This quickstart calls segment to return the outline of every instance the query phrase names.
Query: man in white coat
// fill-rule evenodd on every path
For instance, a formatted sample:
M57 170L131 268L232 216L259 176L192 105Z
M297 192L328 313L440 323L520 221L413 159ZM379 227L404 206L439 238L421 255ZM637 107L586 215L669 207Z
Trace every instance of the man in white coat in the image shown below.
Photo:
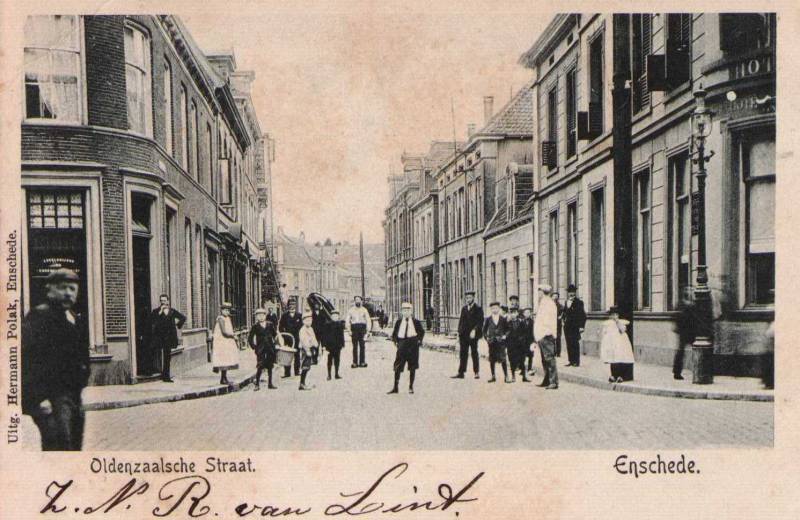
M544 381L538 386L543 386L547 389L558 389L558 377L556 363L556 345L558 314L558 310L555 303L551 297L552 287L543 283L538 289L539 297L533 331L535 340L539 347L544 371Z

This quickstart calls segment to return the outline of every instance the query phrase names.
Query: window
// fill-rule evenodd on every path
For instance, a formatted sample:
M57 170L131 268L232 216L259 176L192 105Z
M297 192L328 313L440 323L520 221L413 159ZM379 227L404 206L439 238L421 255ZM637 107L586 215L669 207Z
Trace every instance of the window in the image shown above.
M555 169L558 163L557 146L557 140L558 136L557 129L557 86L553 86L548 94L547 115L548 124L547 141L542 142L542 165L546 166L551 170Z
M45 119L76 123L81 122L81 81L79 17L75 16L29 16L26 20L24 30L25 45L24 53L25 103L25 118L30 119Z
M534 299L536 292L536 281L533 276L534 276L535 268L534 263L535 259L533 253L528 253L527 257L528 269L528 306L532 308L534 307Z
M741 54L750 51L770 47L774 48L776 40L776 15L772 13L721 13L719 17L720 27L720 49L725 52L733 54Z
M578 281L577 277L578 273L578 253L577 249L578 243L577 214L577 202L572 202L567 207L567 283L577 285Z
M466 260L461 258L460 263L460 268L461 282L460 287L459 298L468 288L468 280L466 268Z
M549 244L548 251L548 281L552 287L552 291L557 291L558 283L558 261L559 239L558 209L549 214L549 233L548 240Z
M604 261L605 251L605 212L604 189L600 188L591 191L591 222L590 245L591 251L590 255L591 269L591 310L598 311L604 310L604 278L605 274L604 269L605 265Z
M674 88L690 80L691 71L692 25L692 13L673 13L667 15L667 34L666 47L667 77L670 88Z
M199 128L198 123L198 112L196 103L193 100L190 105L189 122L189 137L191 144L189 167L192 177L199 181L198 148L198 132Z
M508 293L508 273L507 260L503 259L501 262L501 281L502 293L501 302L507 302L509 294Z
M520 257L514 257L513 260L514 275L514 279L513 294L519 297L520 295Z
M468 263L468 269L467 276L468 284L467 289L475 291L475 282L474 275L475 277L474 264L474 257L470 256Z
M651 227L650 175L648 169L637 174L636 178L637 218L637 238L638 260L637 264L638 278L638 309L645 309L651 307L651 265L652 261L651 254Z
M774 130L762 131L753 134L742 140L740 146L742 174L745 185L746 223L746 303L753 305L774 305L775 275L775 137Z
M184 247L185 269L184 275L185 277L185 296L187 304L186 311L186 321L189 328L193 326L193 297L194 293L193 284L193 260L192 232L191 223L188 219L185 221L184 234ZM230 280L226 275L226 283Z
M150 44L149 36L140 28L131 24L126 24L124 32L124 38L128 124L130 129L135 132L152 137L151 63Z
M180 123L179 128L180 132L181 152L181 164L184 170L188 172L188 145L189 141L187 128L188 122L188 101L186 88L182 83L180 90Z
M174 155L173 144L173 105L172 77L171 66L169 62L165 60L164 64L163 79L163 85L165 128L165 149L170 156Z
M683 289L691 284L690 276L691 272L690 264L691 252L691 211L690 204L691 184L688 152L683 152L669 158L668 163L669 184L668 217L667 284L667 308L672 309L677 309Z
M492 298L493 301L497 301L498 296L497 291L497 280L496 263L492 261L490 269L491 276Z
M480 304L483 302L484 286L483 257L480 254L477 257L478 286L477 289L477 300Z
M207 122L206 129L207 152L208 154L208 186L209 191L213 193L213 181L214 177L213 173L214 171L213 167L214 163L213 144L213 136L211 126Z
M476 191L477 195L476 202L476 208L477 214L476 223L478 228L483 226L484 217L483 200L483 192L482 179L478 178L476 181Z
M647 83L646 64L647 56L651 54L652 39L651 32L651 15L638 13L632 15L632 51L631 58L633 85L632 90L632 99L633 113L635 114L649 107L650 101L650 94Z
M203 295L202 270L200 266L204 265L202 257L202 237L203 239L202 228L196 224L194 236L194 250L192 255L193 259L193 267L196 269L191 273L194 278L193 283L193 292L192 304L195 310L194 314L196 317L195 326L198 327L202 325L202 316L204 307L203 302Z
M166 259L167 277L167 291L170 297L170 301L175 301L178 299L175 288L175 276L177 269L174 256L177 252L176 244L174 242L177 236L176 223L177 218L175 210L167 207L165 218L166 221L165 232L166 233L164 242Z
M604 33L601 33L591 41L589 51L589 132L598 136L603 133L604 106L604 54L603 50L604 38Z
M567 158L571 158L576 154L577 142L577 120L577 88L576 83L577 71L575 67L566 74L566 112L565 110L566 122Z

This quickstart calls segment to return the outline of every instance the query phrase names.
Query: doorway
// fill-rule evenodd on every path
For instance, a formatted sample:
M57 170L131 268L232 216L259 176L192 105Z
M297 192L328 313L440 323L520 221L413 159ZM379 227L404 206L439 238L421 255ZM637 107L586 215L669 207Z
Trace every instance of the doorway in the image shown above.
M134 318L134 328L137 370L136 377L147 378L158 375L161 369L158 354L153 347L149 331L149 319L152 303L151 270L151 254L150 249L152 236L151 229L151 214L152 198L139 194L132 194L131 203L131 227L133 296Z

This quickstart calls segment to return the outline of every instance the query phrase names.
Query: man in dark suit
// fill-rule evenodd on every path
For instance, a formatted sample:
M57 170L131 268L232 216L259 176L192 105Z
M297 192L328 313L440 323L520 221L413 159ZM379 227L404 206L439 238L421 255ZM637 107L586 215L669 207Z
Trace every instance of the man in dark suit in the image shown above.
M496 382L495 371L495 367L496 363L500 363L503 370L505 383L510 383L511 381L508 376L508 366L506 352L506 342L509 331L508 321L505 317L501 315L501 307L499 302L492 302L490 305L490 315L484 320L482 333L489 347L489 357L491 377L487 382L492 383Z
M87 384L90 372L88 332L84 320L72 311L78 296L78 276L74 271L61 268L50 273L46 279L47 301L31 310L22 321L22 412L32 417L40 432L42 450L81 451L85 420L81 396L82 391Z
M560 302L560 297L559 293L554 291L552 294L552 300L555 302L557 310L557 333L555 347L555 356L560 357L562 345L563 319L563 306Z
M452 377L454 378L463 379L467 368L468 356L471 355L474 375L475 379L479 379L479 367L478 342L482 336L483 314L481 307L474 302L475 291L467 291L465 295L466 304L462 307L458 325L458 331L460 350L459 365L458 374Z
M585 327L586 317L584 302L576 297L577 289L574 284L570 284L567 289L567 300L563 308L563 330L567 345L568 363L566 366L572 366L576 367L580 366L580 339Z
M290 334L294 339L292 347L296 350L293 362L294 370L295 375L300 375L300 369L299 333L303 325L301 314L297 310L297 305L295 300L290 300L288 311L281 315L279 323L279 332ZM283 378L291 377L291 366L285 366Z
M185 316L170 306L170 301L169 296L165 294L159 295L160 306L154 309L151 313L149 322L150 326L150 339L153 349L160 352L162 357L162 372L161 377L164 382L174 382L170 376L170 370L171 352L178 344L178 337L177 330L183 326L186 320Z
M404 302L401 307L401 318L396 321L391 338L397 348L394 366L394 387L388 394L398 394L400 376L407 364L409 371L409 393L414 394L415 371L419 368L419 352L425 332L421 322L412 316L412 305Z

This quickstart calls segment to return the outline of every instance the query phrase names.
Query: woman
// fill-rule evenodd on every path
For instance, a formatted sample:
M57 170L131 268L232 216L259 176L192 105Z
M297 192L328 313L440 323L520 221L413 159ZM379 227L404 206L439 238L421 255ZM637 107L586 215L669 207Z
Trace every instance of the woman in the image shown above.
M251 328L248 335L248 343L255 353L257 361L257 369L254 388L255 392L260 389L260 384L262 371L266 368L268 376L268 389L275 389L272 378L272 372L276 359L276 353L275 344L280 341L275 324L267 319L267 310L260 308L255 311L256 322Z
M610 365L611 374L608 383L629 381L633 380L633 367L634 361L632 345L626 331L629 321L620 319L617 307L610 307L609 312L609 319L604 323L600 348L602 361Z
M213 372L221 372L220 385L226 385L230 384L227 378L227 370L238 369L238 360L239 356L238 349L230 316L231 304L226 302L222 304L220 314L216 320L213 333L213 349L212 360Z

